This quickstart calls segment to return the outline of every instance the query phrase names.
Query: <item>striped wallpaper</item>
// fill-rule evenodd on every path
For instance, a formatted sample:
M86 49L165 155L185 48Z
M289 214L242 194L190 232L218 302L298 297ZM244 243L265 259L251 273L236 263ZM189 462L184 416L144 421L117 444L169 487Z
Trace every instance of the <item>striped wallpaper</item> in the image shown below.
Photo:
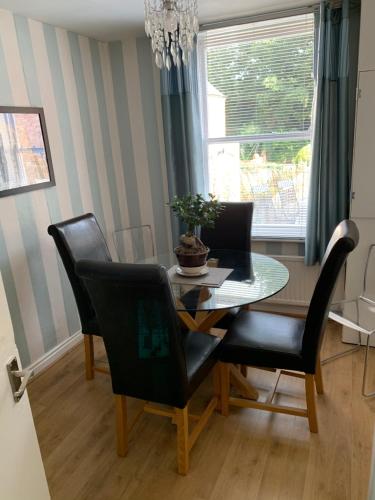
M145 224L152 225L157 252L166 252L171 246L169 209L164 205L168 199L158 71L152 61L149 42L146 38L130 39L124 42L104 43L0 10L0 105L44 107L57 187L0 199L0 264L18 347L23 365L27 366L80 330L80 325L73 295L52 240L47 234L47 225L90 211L95 213L106 235L111 251L115 257L113 232L124 227ZM303 245L274 242L254 242L252 250L275 255L303 255Z
M152 63L148 40L137 39L106 44L0 10L0 105L44 107L56 181L55 187L0 199L0 265L10 309L17 343L23 365L29 365L79 330L80 326L73 295L52 241L46 231L49 224L90 211L95 212L114 254L113 231L131 225L150 224L154 229L156 251L167 251L171 244L167 192L158 74Z

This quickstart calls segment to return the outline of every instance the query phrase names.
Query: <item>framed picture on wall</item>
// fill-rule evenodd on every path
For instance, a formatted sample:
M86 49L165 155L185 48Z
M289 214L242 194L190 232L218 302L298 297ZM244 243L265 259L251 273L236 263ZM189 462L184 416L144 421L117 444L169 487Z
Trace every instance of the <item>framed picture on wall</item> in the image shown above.
M0 106L0 197L48 187L55 185L55 181L43 108L21 107L8 107Z

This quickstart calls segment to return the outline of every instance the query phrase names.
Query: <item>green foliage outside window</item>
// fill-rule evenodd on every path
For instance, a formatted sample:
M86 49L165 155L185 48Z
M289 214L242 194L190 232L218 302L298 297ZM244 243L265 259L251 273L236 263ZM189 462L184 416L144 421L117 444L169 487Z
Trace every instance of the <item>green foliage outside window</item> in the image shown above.
M226 136L236 136L309 131L311 124L311 114L314 86L312 75L313 69L313 55L314 45L312 35L304 35L289 37L279 37L235 44L227 47L210 48L207 59L208 81L226 97ZM240 152L242 161L254 159L254 154L266 155L267 162L281 164L301 161L302 158L308 159L308 141L301 145L301 141L268 142L253 144L242 143Z

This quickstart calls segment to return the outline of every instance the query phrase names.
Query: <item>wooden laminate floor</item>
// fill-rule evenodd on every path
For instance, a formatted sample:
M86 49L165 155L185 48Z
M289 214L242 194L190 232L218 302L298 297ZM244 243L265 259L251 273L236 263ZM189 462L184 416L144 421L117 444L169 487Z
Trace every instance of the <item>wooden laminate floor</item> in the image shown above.
M319 435L309 433L307 419L246 409L233 409L228 419L216 413L191 452L191 468L188 477L181 477L176 472L175 426L167 419L150 415L143 416L131 435L129 453L126 458L117 458L115 446L114 406L109 376L97 374L94 381L86 382L84 378L83 349L80 345L40 376L30 386L29 393L52 500L96 499L159 500L246 500L252 499L271 500L277 499L298 500L363 500L367 497L375 408L375 400L364 400L361 395L363 351L323 366L325 395L318 397ZM280 402L292 402L303 405L303 381L284 377L279 388L287 393L279 398ZM249 377L258 387L267 388L273 374L250 369ZM342 348L338 341L339 329L331 325L328 330L325 353ZM209 379L198 391L195 405L200 406L212 390ZM130 405L130 413L135 413L141 404L134 399Z

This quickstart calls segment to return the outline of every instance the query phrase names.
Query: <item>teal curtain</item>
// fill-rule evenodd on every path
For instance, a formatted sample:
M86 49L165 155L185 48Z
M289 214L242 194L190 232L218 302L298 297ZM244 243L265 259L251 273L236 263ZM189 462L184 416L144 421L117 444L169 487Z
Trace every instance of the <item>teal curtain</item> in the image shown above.
M169 193L170 200L176 195L180 196L188 194L205 193L204 174L203 138L198 87L198 72L197 53L195 49L188 66L182 65L180 69L173 65L172 70L162 69L161 74L162 107ZM179 235L185 230L175 217L171 215L173 239L177 245Z
M321 3L319 11L316 15L316 33L315 68L316 90L310 190L307 226L305 264L311 265L321 261L330 238L337 224L349 216L351 175L355 112L355 102L359 30L359 2L344 0L341 8L333 8L326 2Z

